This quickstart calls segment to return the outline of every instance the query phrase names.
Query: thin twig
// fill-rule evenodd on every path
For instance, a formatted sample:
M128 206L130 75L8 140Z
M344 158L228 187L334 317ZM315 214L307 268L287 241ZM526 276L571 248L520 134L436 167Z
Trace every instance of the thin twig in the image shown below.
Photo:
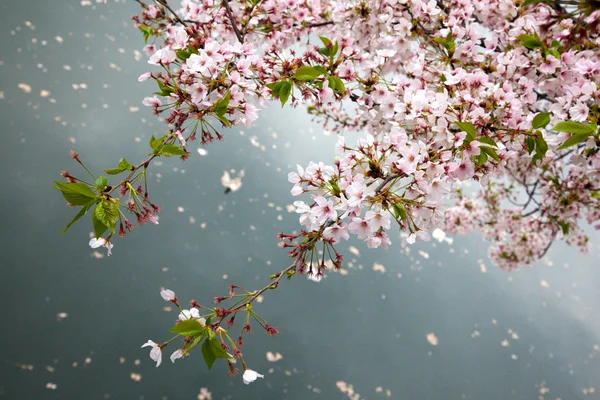
M383 180L380 184L375 190L376 193L380 193L385 186L391 181L397 178L399 178L403 176L403 174L401 173L396 173L398 174L393 174L389 175L385 178Z
M177 21L182 24L182 25L187 27L186 23L179 17L176 13L168 4L166 0L153 0L156 2L164 6L167 10L171 12Z

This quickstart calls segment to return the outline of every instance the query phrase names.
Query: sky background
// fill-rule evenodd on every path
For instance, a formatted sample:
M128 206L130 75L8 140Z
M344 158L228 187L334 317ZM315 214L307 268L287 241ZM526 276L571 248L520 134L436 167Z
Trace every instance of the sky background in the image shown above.
M290 264L285 251L277 247L276 233L298 230L297 215L286 209L293 201L286 173L311 160L332 161L335 138L324 134L302 109L280 108L277 104L264 111L253 128L225 131L225 141L208 145L202 157L191 144L192 156L188 161L162 159L152 165L149 181L152 198L161 206L160 225L137 228L123 240L116 239L111 258L88 247L91 224L88 216L63 235L58 234L75 213L50 186L63 169L82 176L84 172L67 155L74 148L94 172L114 166L123 156L133 163L146 157L149 136L163 134L165 126L140 102L155 89L151 80L140 84L136 77L150 69L141 50L144 41L129 19L139 9L135 1L111 1L106 6L84 1L8 1L0 4L0 119L2 126L0 241L0 302L4 305L0 335L0 399L286 399L598 399L600 346L598 233L592 232L592 252L587 256L557 244L537 266L510 273L502 272L487 259L487 244L476 234L401 249L398 235L391 250L371 250L355 240L342 244L347 274L330 273L318 284L299 276L267 293L256 310L282 333L272 339L257 329L245 339L244 355L249 367L266 375L247 387L239 377L228 377L226 363L219 362L208 372L198 351L172 365L166 358L175 347L165 350L165 363L157 369L141 345L148 340L163 341L177 316L158 295L161 286L174 290L183 303L194 297L203 304L226 292L229 282L256 289L265 286L269 276ZM224 170L246 170L241 190L226 195L219 180ZM269 351L283 355L276 363L266 359Z

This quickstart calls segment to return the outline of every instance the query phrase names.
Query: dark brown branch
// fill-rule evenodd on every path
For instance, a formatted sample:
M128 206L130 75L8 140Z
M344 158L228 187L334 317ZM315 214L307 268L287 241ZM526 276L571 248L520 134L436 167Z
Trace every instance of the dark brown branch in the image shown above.
M232 11L227 0L223 0L222 2L223 6L226 10L227 15L231 23L232 28L239 42L243 44L244 39L242 34L239 30L235 22L234 17L232 13Z

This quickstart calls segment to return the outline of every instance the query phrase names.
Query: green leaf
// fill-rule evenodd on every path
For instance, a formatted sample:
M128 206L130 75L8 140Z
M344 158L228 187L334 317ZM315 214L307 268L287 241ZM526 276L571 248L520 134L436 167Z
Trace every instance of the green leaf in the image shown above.
M213 354L218 358L230 358L230 356L225 349L223 349L219 340L215 338L210 338L209 341L212 348Z
M332 47L331 51L330 52L330 57L333 58L337 53L339 48L337 40Z
M537 3L551 4L551 0L526 0L521 4L521 8L524 8L528 6L529 5Z
M533 118L532 123L532 128L535 129L542 128L546 126L550 121L550 113L548 112L540 112Z
M214 353L209 339L206 339L203 344L202 347L202 354L206 364L207 364L209 370L211 369L216 359L216 357Z
M313 67L315 68L315 69L322 74L326 74L327 73L327 69L323 66L319 65L317 65Z
M343 81L338 77L334 76L329 76L328 79L329 83L329 87L333 90L337 90L342 96L345 95L345 89Z
M173 328L169 329L169 333L170 332L178 334L185 336L204 336L206 332L206 328L197 320L193 319L187 319L189 320L184 320L177 323Z
M399 218L403 221L407 219L407 213L404 207L399 203L394 203L392 206L394 213L395 219L398 220Z
M174 91L172 88L164 84L161 80L157 79L156 81L161 91L161 92L166 93L164 92L168 93L166 94L167 96ZM165 96L164 94L163 96Z
M548 147L547 142L545 141L543 137L540 136L535 138L537 153L541 153L539 154L543 157L546 153L548 149Z
M102 221L100 221L94 210L92 214L92 220L94 229L95 237L97 238L101 237L104 233L105 231L109 229ZM98 206L96 206L97 210Z
M114 233L116 224L119 216L118 205L112 201L108 200L104 200L97 204L94 212L94 216L96 219L98 221ZM100 235L95 236L98 238Z
M500 158L494 149L490 147L482 146L484 147L480 147L481 154L482 153L487 155L488 156L492 157L495 161L500 162Z
M166 144L160 150L158 154L168 157L175 156L180 156L185 155L188 153L179 146L174 144Z
M105 176L100 176L96 178L95 183L101 190L104 190L105 188L108 184L108 178Z
M466 122L456 121L456 123L461 130L467 133L467 138L468 136L469 141L475 140L477 136L477 132L473 123L469 122Z
M279 96L282 107L283 107L289 98L290 94L291 94L292 86L289 81L284 81L280 89Z
M82 183L66 183L58 181L54 181L56 189L61 191L64 198L70 203L74 205L85 205L89 203L90 199L95 199L96 197L95 193L86 185Z
M526 139L526 143L529 156L533 152L535 148L535 142L533 138L529 136Z
M482 144L494 147L498 147L495 141L492 139L488 137L483 137L483 136L477 139L481 144Z
M517 39L520 41L521 45L529 49L533 49L540 48L544 47L544 45L537 33L533 35L529 34L523 34L518 36Z
M594 126L572 121L563 121L565 122L560 122L555 125L552 129L560 132L567 132L577 134L581 134L585 133L590 134L594 134L596 129Z
M126 159L122 159L119 163L117 168L109 169L103 171L110 175L114 175L118 174L127 170L133 170L134 167L128 163Z
M223 98L219 99L215 104L214 109L215 114L223 116L227 111L231 96L229 91L228 91Z
M192 53L189 50L185 49L181 49L175 52L175 53L177 57L178 58L185 61L186 60L190 57Z
M561 59L561 54L558 50L554 49L546 49L545 52L545 56L551 55L559 60Z
M563 221L559 221L558 224L559 224L564 235L568 235L570 230L570 226L566 223Z
M231 127L232 125L230 121L222 115L217 115L216 117L221 121L223 125L227 127Z
M153 152L157 152L161 147L165 137L165 135L157 139L152 134L150 141L150 147L155 151Z
M331 40L326 37L322 36L319 36L320 40L321 40L325 47L331 47Z
M295 79L304 82L313 80L319 76L323 73L311 66L303 66L299 68L298 69L294 76Z
M65 233L72 225L87 213L87 212L95 202L95 200L90 200L88 204L84 205L76 215L67 225L61 232L61 234Z
M480 166L482 166L488 159L486 152L482 151L481 151L479 155L475 157L477 165Z
M456 45L451 32L449 32L445 38L441 38L439 37L433 38L434 41L439 44L443 46L448 52L452 52L455 49Z
M183 356L187 355L190 351L200 343L204 338L204 336L197 336L193 338L193 339L189 344L185 346L183 354Z
M578 144L586 140L590 135L589 133L578 133L580 134L575 134L565 141L562 145L558 147L558 150L566 149L567 148Z
M270 89L271 89L273 97L275 98L280 96L282 86L283 86L285 81L278 81L280 82L275 82L267 84L266 86Z

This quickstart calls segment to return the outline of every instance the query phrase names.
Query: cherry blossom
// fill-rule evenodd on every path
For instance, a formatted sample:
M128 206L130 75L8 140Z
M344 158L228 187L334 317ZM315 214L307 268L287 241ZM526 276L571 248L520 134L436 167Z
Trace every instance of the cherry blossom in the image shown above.
M162 361L162 350L161 346L151 340L147 340L149 341L141 346L143 349L144 347L151 346L150 357L153 361L156 361L156 367L159 367Z
M264 378L264 375L260 374L255 371L250 369L246 369L243 374L243 380L244 384L249 384L253 382L258 378Z
M110 256L113 245L110 241L104 238L91 238L89 242L89 246L94 249L98 248L99 247L105 247L107 250L107 255Z

